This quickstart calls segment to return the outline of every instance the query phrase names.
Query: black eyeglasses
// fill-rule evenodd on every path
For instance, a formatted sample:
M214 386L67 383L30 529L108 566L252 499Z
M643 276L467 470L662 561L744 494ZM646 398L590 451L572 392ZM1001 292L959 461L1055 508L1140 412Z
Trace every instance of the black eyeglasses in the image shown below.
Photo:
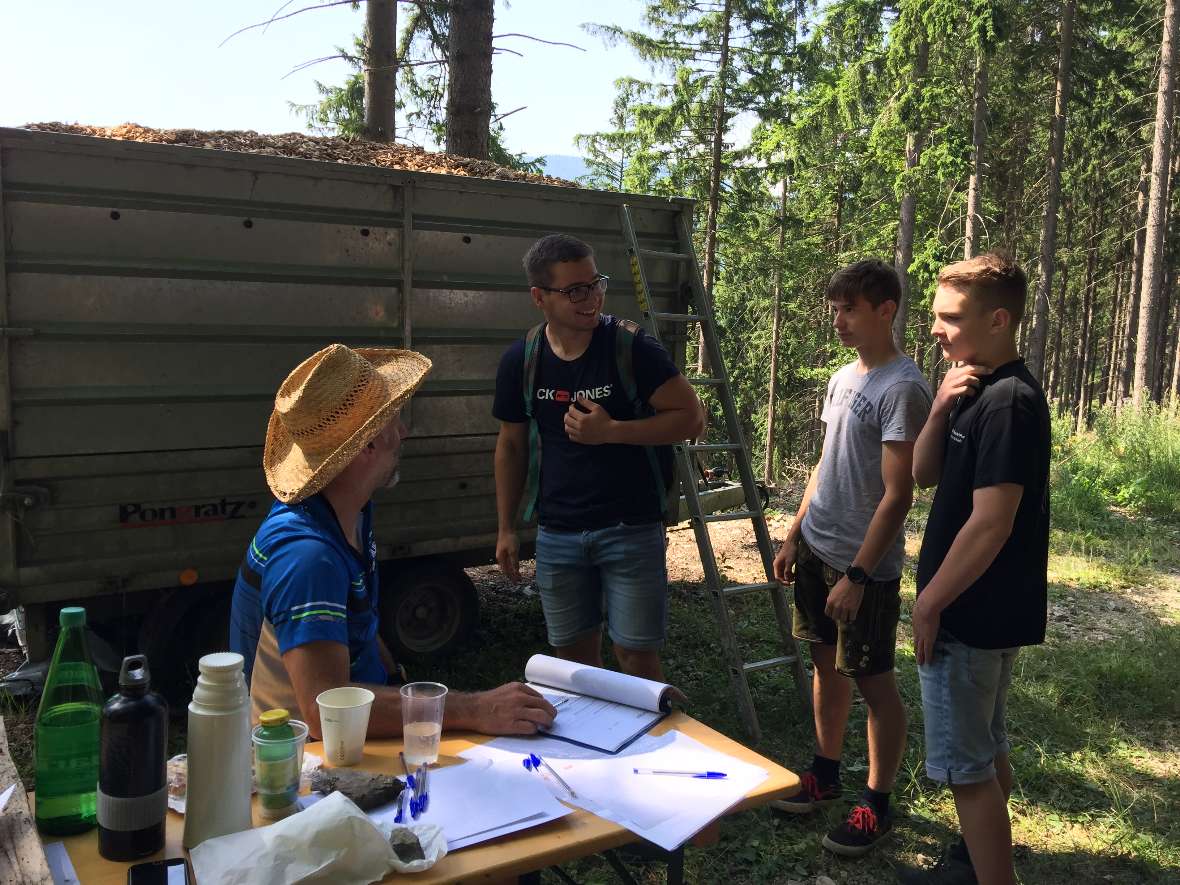
M555 288L542 286L536 287L545 291L565 294L571 303L579 303L586 300L593 294L605 294L608 286L609 276L599 273L592 282L561 288Z

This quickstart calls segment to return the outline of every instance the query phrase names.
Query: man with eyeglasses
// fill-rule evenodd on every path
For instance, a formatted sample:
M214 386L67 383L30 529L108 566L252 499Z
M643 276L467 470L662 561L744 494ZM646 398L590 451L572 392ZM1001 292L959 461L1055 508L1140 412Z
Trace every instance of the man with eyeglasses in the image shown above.
M601 667L603 615L617 660L626 673L662 681L660 651L666 635L667 607L666 537L662 517L666 489L661 487L672 476L670 445L702 433L705 413L695 392L658 341L615 317L602 313L608 278L597 270L591 246L572 237L555 233L536 242L523 259L531 296L545 323L507 349L498 368L493 414L501 422L495 457L498 521L497 561L508 579L520 581L517 522L523 500L535 494L539 525L536 546L536 577L551 646L560 658ZM524 500L527 518L534 502ZM633 385L635 401L626 394Z

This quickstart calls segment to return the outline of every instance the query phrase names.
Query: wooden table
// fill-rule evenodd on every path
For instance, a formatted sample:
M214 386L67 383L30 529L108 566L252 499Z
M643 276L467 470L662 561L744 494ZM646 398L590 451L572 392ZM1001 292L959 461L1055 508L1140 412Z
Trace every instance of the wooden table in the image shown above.
M476 882L486 883L511 881L539 870L638 841L639 837L622 827L576 808L573 813L553 822L450 853L431 870L409 876L390 875L384 882L411 881L416 885ZM799 788L798 776L686 715L677 711L658 724L651 733L660 734L674 728L710 747L767 770L770 776L745 797L730 813L756 807ZM83 835L62 838L82 885L126 885L128 864L108 861L99 856L96 830ZM367 742L364 758L358 767L366 770L401 774L398 755L403 743L399 740L375 740ZM179 857L186 855L182 847L183 817L169 812L165 850L144 860ZM465 733L452 733L443 736L439 755L452 757L489 737ZM260 821L255 800L254 826L266 823ZM308 752L316 752L316 744L311 744Z

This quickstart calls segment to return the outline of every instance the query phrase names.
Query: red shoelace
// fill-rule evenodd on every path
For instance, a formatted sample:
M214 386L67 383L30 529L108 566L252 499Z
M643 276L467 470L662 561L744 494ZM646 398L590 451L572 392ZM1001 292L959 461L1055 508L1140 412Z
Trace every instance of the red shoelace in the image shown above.
M873 809L867 806L862 805L854 808L849 817L848 822L850 829L859 829L867 834L871 834L877 830L879 825L877 816Z

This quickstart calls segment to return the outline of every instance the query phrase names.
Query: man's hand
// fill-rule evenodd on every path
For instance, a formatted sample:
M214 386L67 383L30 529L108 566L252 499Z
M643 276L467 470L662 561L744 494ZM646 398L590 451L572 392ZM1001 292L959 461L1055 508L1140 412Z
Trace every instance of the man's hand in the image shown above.
M855 618L863 601L864 587L853 582L846 576L842 576L828 593L825 609L825 614L838 623L850 624Z
M933 661L934 646L940 626L941 612L936 610L934 606L927 603L928 596L920 595L915 603L911 617L915 655L917 664L921 666Z
M943 412L948 412L952 409L957 398L961 396L974 396L978 391L983 377L990 374L992 370L984 366L976 365L959 365L949 370L942 382L937 393L933 408Z
M574 442L587 445L599 445L611 441L610 436L615 422L604 408L591 400L583 399L571 404L564 419L564 426L568 436Z
M494 735L535 734L539 728L552 726L557 710L537 692L522 683L512 682L489 691L477 693L473 697L475 708L475 729L481 733Z
M496 550L496 560L502 572L510 581L517 582L521 581L519 570L519 540L516 532L500 532L497 539Z
M795 567L798 548L798 542L787 539L781 546L773 562L773 574L775 579L781 583L789 585L795 581Z

